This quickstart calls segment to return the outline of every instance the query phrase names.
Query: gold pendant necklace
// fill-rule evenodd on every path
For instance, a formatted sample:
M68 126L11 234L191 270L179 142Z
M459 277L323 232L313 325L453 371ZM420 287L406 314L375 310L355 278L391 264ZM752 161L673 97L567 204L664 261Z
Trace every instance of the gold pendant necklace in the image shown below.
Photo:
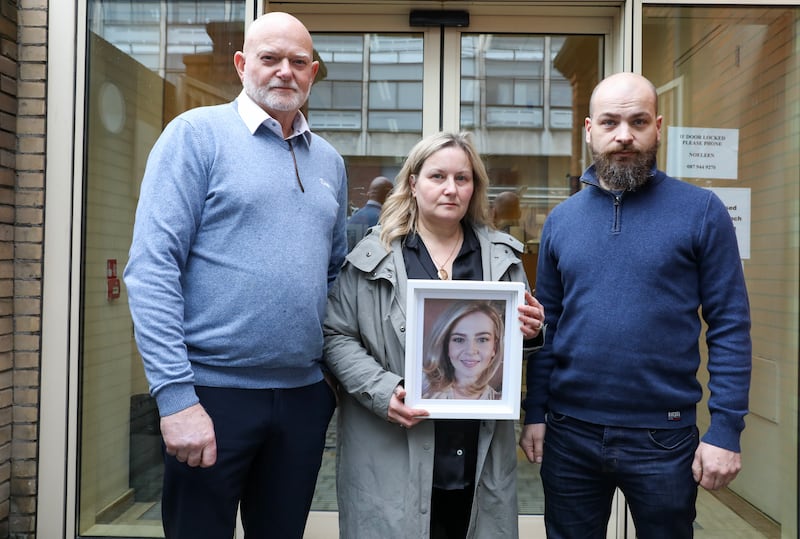
M463 235L460 235L452 248L450 253L443 263L439 264L434 258L432 253L430 250L429 253L431 259L438 268L437 273L440 280L448 280L450 276L445 268L447 264L456 251L457 248L460 244L463 238Z

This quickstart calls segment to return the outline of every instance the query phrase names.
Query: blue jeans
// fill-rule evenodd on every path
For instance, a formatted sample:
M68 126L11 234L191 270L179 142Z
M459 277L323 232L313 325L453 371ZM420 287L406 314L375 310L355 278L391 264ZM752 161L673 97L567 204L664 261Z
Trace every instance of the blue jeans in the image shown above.
M622 491L629 506L639 539L680 539L693 537L693 524L696 514L697 485L692 475L691 466L699 440L697 426L691 425L675 429L650 429L610 427L588 423L556 413L549 413L548 417L541 473L545 496L545 522L548 539L605 539L614 492L617 487Z

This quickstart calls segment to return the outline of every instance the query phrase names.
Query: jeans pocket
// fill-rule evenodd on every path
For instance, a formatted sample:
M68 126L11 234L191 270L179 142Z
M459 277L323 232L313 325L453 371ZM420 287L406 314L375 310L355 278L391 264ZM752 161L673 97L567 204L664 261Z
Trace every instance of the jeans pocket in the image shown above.
M694 425L689 426L677 429L650 429L648 432L649 440L657 447L666 450L673 450L682 446L687 443L690 443L697 439L698 433L698 428Z
M566 415L555 412L549 411L546 416L546 424L556 423L554 424L563 423L569 418Z

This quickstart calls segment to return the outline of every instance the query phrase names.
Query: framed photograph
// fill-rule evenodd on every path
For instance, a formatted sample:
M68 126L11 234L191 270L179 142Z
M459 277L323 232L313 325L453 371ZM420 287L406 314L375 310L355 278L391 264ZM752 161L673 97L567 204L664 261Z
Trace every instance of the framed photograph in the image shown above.
M406 406L428 410L431 418L470 419L518 419L520 410L523 336L519 328L518 307L524 303L524 284L508 282L417 280L408 280L405 369Z

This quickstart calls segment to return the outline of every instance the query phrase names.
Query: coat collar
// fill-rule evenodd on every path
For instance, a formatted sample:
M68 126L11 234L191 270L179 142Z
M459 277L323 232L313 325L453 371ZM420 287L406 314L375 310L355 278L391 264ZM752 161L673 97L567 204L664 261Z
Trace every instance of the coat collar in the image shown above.
M371 274L372 278L384 278L394 281L399 274L405 275L400 240L395 240L392 246L393 257L380 240L380 225L370 229L364 239L357 244L347 256L345 260L364 273ZM503 232L490 229L484 226L472 227L482 250L482 255L484 274L487 280L499 278L507 269L511 263L519 262L518 255L523 252L524 246L519 240Z
M367 273L373 273L381 262L387 259L390 253L380 240L380 226L376 226L368 230L366 235L353 249L346 257L347 261L360 271Z

